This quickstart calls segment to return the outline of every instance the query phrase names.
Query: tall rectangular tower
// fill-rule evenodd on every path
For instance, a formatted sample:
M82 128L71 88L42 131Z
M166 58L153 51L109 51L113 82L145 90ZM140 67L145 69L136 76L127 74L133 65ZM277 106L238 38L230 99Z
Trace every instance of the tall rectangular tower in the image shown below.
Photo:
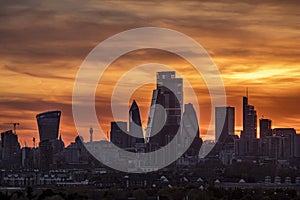
M270 119L266 119L262 118L259 120L260 126L260 138L265 138L267 136L272 136L272 121Z
M225 140L227 135L234 135L235 129L235 108L233 107L216 107L215 110L215 139L216 143L218 141Z
M179 130L181 121L183 97L183 84L182 78L175 78L175 71L167 71L165 72L157 72L157 88L153 92L152 100L151 105L146 132L146 136L148 141L153 144L157 145L159 147L163 146L170 142Z
M257 138L257 115L253 105L249 105L248 102L248 95L245 97L243 97L243 130L241 134L241 138L249 139L253 139Z
M111 122L110 138L111 142L118 146L119 147L124 149L129 147L129 136L127 132L127 122L118 121L116 122Z
M168 95L170 92L170 91L174 93L174 94L177 98L177 102L175 102L180 104L178 105L173 105L173 107L178 108L180 107L181 109L183 106L183 82L182 78L176 78L176 76L175 71L166 71L164 72L158 72L157 75L157 89L160 89L162 94ZM165 104L165 106L171 106L170 101L174 100L172 99L166 99Z
M20 145L18 141L18 136L11 130L7 130L9 131L2 132L1 135L1 150L2 156L1 154L2 167L10 169L17 168L19 168L21 163L21 154Z

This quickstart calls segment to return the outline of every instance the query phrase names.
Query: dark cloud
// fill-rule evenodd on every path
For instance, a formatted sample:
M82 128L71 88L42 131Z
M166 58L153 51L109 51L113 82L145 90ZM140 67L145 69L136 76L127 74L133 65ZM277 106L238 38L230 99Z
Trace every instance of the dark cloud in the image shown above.
M58 81L61 80L69 80L74 81L74 78L60 76L52 74L46 73L48 74L43 73L43 71L37 72L30 69L30 68L26 70L26 67L23 68L11 66L5 65L3 69L4 70L6 70L19 73L25 75L31 76L33 77L55 79Z

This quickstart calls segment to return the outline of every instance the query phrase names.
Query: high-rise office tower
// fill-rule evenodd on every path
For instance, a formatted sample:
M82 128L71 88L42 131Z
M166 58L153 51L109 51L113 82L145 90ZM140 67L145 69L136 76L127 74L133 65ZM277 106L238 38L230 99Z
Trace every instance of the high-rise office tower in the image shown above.
M234 148L233 149L234 144L234 140L238 138L237 137L234 133L235 133L235 109L234 107L226 106L222 107L215 107L215 144L212 149L207 156L208 157L213 158L217 158L221 159L223 163L232 162L229 160L231 160ZM223 156L226 155L225 157Z
M61 115L61 111L50 111L42 113L36 115L36 117L38 125L40 140L39 147L39 166L40 166L42 170L48 170L54 167L55 167L56 164L61 158L60 152L62 152L64 148L64 144L61 138L61 137L62 136L58 137L59 133L59 128Z
M111 142L118 146L118 147L123 148L128 148L129 146L129 134L128 136L126 129L127 131L127 123L125 122L120 121L116 122L111 122L111 126L110 137Z
M179 129L181 121L181 114L183 98L183 91L182 78L175 78L175 71L170 71L166 72L157 72L157 88L153 92L150 111L148 121L146 132L147 141L151 144L159 147L164 146L170 142L176 134Z
M194 110L193 104L189 103L184 105L184 112L182 118L182 135L186 137L194 138L196 137L200 137L200 135L198 121L195 109Z
M39 144L39 169L42 171L47 171L53 168L54 160L53 162L54 156L53 150L54 150L52 143L48 140L42 140Z
M21 154L20 145L18 141L18 136L15 134L14 134L12 130L10 130L1 133L1 142L2 154L1 156L3 165L2 167L10 169L19 167L21 163Z
M61 111L50 111L48 112L41 113L37 115L36 115L38 126L39 131L40 141L49 140L54 140L58 139L59 129L61 113Z
M296 130L293 128L276 128L272 130L274 136L280 137L280 143L279 147L280 149L279 158L284 159L290 159L294 157L295 155L295 142Z
M202 143L202 139L200 137L200 133L199 128L198 121L195 109L191 103L184 105L184 112L182 118L182 132L181 141L177 141L179 142L179 146L182 146L183 148L187 148L185 155L190 156L194 156L198 157L199 151L201 147Z
M259 154L259 139L257 139L257 115L253 105L249 105L248 102L248 92L247 90L247 95L243 97L243 131L242 129L240 140L235 141L235 154L238 156L258 156Z
M131 133L130 138L129 145L132 147L134 147L136 143L144 143L144 137L143 133L141 120L140 115L139 108L135 100L133 100L133 102L130 108L129 113L129 132ZM140 137L135 137L135 136L139 136Z
M215 110L215 139L216 143L218 141L224 142L228 135L234 135L235 129L234 131L235 123L235 108L233 107L216 107Z
M248 102L248 91L246 97L243 97L243 130L241 134L241 138L253 139L257 138L257 115L253 105L249 105Z
M272 121L270 119L266 119L262 118L259 120L260 128L260 138L265 138L267 136L272 136Z
M157 89L160 89L161 93L165 95L166 97L164 103L165 107L168 108L174 109L175 108L180 111L178 107L182 108L183 106L183 82L182 78L176 78L176 72L174 71L167 71L163 72L158 72L157 75ZM173 94L177 97L176 101L175 99L168 99L167 96L170 95L170 97L174 97ZM172 92L171 94L169 93ZM169 106L174 106L172 107Z

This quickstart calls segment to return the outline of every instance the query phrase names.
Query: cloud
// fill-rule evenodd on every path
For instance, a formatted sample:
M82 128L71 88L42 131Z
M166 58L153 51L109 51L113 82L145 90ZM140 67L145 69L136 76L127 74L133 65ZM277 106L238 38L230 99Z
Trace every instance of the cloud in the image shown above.
M1 109L0 121L23 121L19 131L21 139L30 142L30 135L37 134L35 118L35 114L49 109L61 109L63 112L61 129L68 144L76 134L71 111L73 83L80 65L87 55L98 43L115 34L133 28L149 26L158 26L173 29L184 33L193 38L205 48L218 66L226 88L228 105L236 106L236 126L241 127L241 97L244 93L246 87L250 87L251 103L255 105L259 113L274 119L276 126L289 126L300 127L298 102L299 96L294 94L299 90L300 74L299 22L299 1L295 0L283 1L276 0L258 1L176 1L155 2L109 1L101 1L91 0L83 2L78 0L72 1L52 1L48 0L40 2L30 0L26 1L2 1L0 8L0 41L1 45L0 52L0 90L3 95L0 97ZM202 131L206 131L210 116L210 101L204 81L191 68L190 64L170 53L148 49L128 53L114 62L98 84L96 103L100 122L104 125L105 130L109 130L109 123L112 119L109 105L110 95L114 85L124 72L134 66L151 62L159 62L175 68L192 82L198 96L203 113L200 120ZM139 89L132 97L137 99L141 109L143 121L146 122L150 102L152 86ZM151 69L146 69L141 72L141 77L148 76L153 73ZM10 127L0 126L2 131Z

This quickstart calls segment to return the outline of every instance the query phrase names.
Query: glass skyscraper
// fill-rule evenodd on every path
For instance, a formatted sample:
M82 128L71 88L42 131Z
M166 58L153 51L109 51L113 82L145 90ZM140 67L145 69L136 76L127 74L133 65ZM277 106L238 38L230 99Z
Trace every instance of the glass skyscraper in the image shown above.
M183 97L183 82L182 78L175 78L175 71L168 71L164 72L157 72L157 88L153 92L150 111L148 121L146 132L147 141L152 145L159 147L164 146L171 141L178 131L180 126L181 120Z
M234 131L235 123L235 108L233 107L216 107L215 110L215 139L216 143L218 140L225 140L227 135L234 135L235 129ZM226 119L225 120L225 121L222 120ZM224 117L225 115L225 119Z
M54 140L58 139L59 129L61 113L61 111L51 111L42 113L36 115L36 117L38 125L40 140L40 141L49 140Z
M257 115L253 105L249 105L248 102L248 95L245 97L243 97L243 130L241 134L241 138L245 138L252 139L257 138Z

